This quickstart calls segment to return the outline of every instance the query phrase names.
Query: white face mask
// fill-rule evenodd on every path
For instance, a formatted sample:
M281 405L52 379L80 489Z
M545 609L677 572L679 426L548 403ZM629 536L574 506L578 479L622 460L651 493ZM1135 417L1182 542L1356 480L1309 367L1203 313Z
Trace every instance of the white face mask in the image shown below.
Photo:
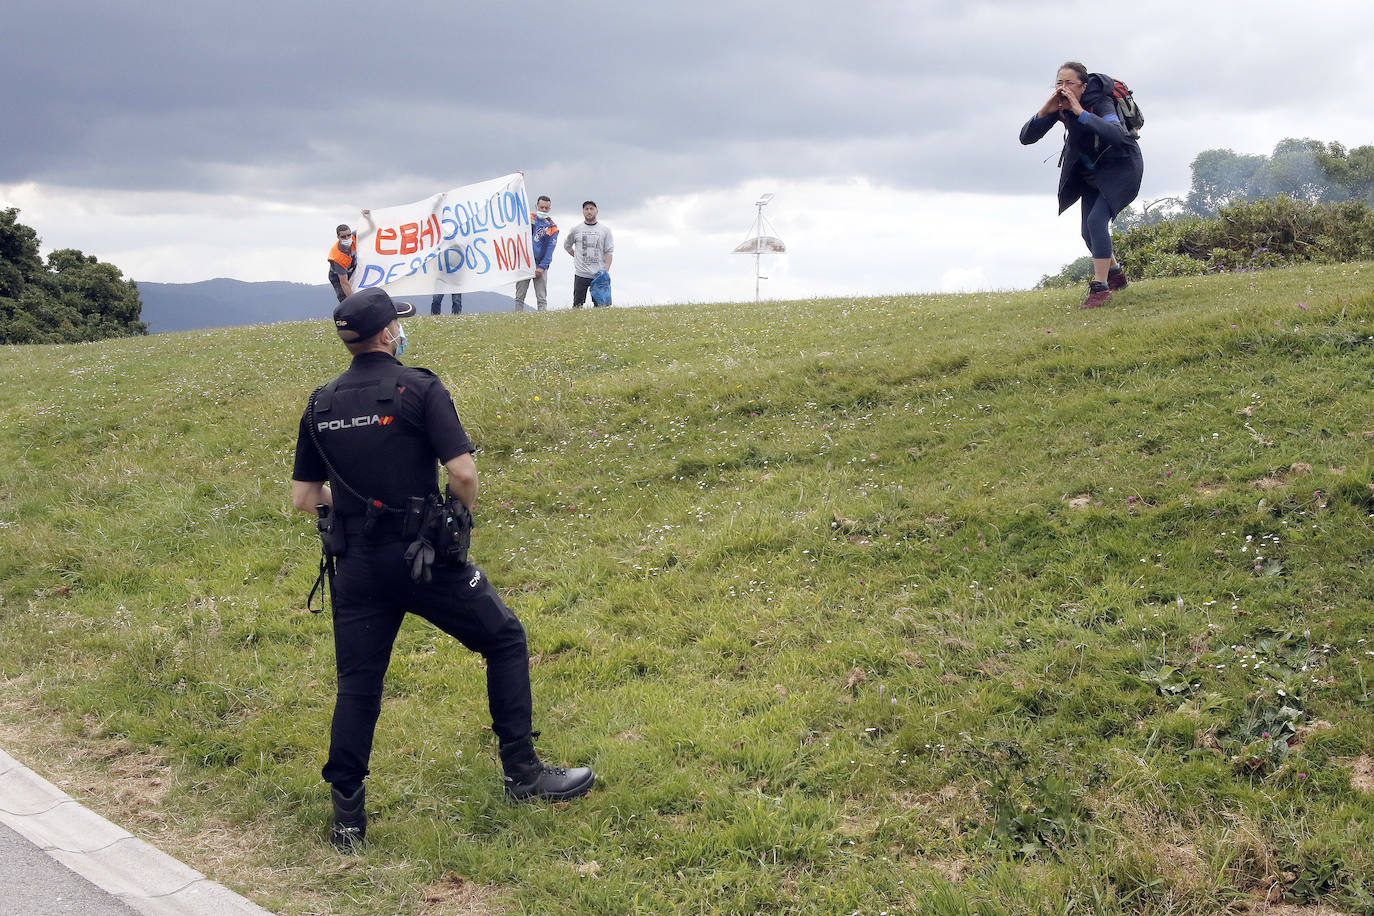
M538 211L538 210L534 212L533 217L535 219L542 219L547 220L551 219L551 213L544 211Z
M408 340L403 327L398 320L397 325L397 335L393 337L393 341L397 342L397 347L395 355L399 357L405 353Z

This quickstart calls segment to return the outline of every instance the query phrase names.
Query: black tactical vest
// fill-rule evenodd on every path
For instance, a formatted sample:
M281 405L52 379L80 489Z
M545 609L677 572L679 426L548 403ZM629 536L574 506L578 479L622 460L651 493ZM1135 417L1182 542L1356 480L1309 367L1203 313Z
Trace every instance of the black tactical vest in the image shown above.
M438 493L438 461L423 430L402 418L402 398L405 388L399 379L408 367L388 361L378 366L356 366L316 391L308 420L313 437L328 466L336 514L347 517L365 514L366 502L379 502L388 509L403 510L409 497Z

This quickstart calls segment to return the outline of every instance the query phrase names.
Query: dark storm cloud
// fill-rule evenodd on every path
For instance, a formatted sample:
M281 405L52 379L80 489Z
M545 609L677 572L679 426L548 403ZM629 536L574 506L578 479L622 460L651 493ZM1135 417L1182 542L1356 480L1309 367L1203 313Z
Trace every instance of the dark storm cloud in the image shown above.
M0 16L13 45L0 64L6 84L23 87L11 107L12 132L0 157L0 180L131 189L204 190L324 199L376 182L412 179L419 194L440 183L500 173L515 164L534 174L563 174L594 186L615 186L625 201L760 175L797 177L877 173L911 186L968 187L1006 185L1006 170L981 175L963 134L996 111L1019 112L1026 104L1009 91L1018 75L1010 71L1003 86L985 75L968 76L963 37L979 28L981 6L955 16L909 4L859 3L837 18L831 4L610 5L505 6L437 3L351 9L348 4L116 5L62 0L11 6ZM1016 118L996 125L1010 137ZM960 84L983 95L972 101Z
M759 176L795 178L867 175L897 186L978 192L1043 192L1053 175L1053 142L1028 153L1016 148L1016 129L1047 95L1060 55L1082 56L1071 30L1091 15L1092 4L829 2L462 4L433 2L355 7L347 3L111 4L87 0L19 0L0 12L6 44L0 74L10 93L0 180L105 188L209 191L300 202L369 201L384 187L390 199L417 199L441 187L524 168L542 189L566 199L588 195L632 207L647 196L716 187ZM1142 10L1134 40L1111 50L1136 86L1153 83L1156 118L1166 105L1195 113L1217 96L1200 91L1198 60L1167 20ZM1201 47L1239 47L1228 104L1276 105L1272 61L1262 31L1231 23L1223 38L1203 36ZM1320 86L1325 64L1310 59L1286 80Z

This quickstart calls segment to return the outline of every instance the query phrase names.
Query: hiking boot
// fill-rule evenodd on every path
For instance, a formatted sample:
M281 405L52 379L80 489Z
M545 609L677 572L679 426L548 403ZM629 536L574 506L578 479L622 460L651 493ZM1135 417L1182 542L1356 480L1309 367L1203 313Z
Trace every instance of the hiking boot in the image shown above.
M348 853L357 851L365 839L367 818L364 808L365 800L365 786L360 786L352 795L344 796L338 789L330 787L334 813L334 822L330 829L329 840L334 847L341 852Z
M1081 309L1090 309L1097 308L1107 303L1110 299L1112 294L1106 283L1094 280L1089 283L1089 294L1080 306Z
M595 777L591 769L585 767L567 768L550 766L541 762L534 750L532 738L526 738L500 745L500 754L505 774L504 784L506 793L512 800L520 801L538 797L556 801L570 799L583 795L592 787Z
M1114 291L1122 289L1128 286L1128 281L1123 269L1118 266L1109 270L1107 278L1107 285L1108 289Z

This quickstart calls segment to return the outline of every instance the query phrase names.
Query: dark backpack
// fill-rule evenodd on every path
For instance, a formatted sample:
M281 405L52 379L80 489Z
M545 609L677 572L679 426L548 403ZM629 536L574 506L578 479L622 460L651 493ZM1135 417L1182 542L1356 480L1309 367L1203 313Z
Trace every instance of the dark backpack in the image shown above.
M1132 92L1126 84L1105 74L1092 74L1100 79L1105 90L1110 93L1117 115L1129 136L1138 139L1140 129L1145 123L1144 116L1134 98Z

